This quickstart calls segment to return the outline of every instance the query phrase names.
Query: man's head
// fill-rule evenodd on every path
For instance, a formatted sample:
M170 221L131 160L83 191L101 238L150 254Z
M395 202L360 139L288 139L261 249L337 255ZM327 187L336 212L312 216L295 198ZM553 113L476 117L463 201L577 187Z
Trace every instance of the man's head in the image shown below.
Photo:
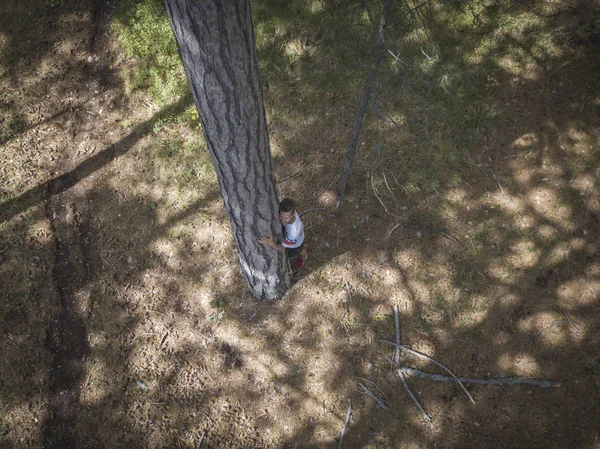
M279 213L282 224L289 224L294 222L295 218L296 209L295 204L293 200L289 198L285 198L280 202L279 209Z

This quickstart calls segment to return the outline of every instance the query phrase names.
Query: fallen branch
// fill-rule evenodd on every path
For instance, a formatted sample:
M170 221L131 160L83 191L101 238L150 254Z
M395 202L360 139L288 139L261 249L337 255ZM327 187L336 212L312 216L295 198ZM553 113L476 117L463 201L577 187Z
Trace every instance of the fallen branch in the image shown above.
M385 262L376 266L376 267L372 269L367 273L366 272L366 277L370 276L371 275L377 270L380 268L387 266L391 265L390 264L389 262Z
M338 446L338 449L341 449L342 447L343 440L352 414L352 403L350 399L349 401L349 405L347 414L343 429L342 430Z
M342 208L342 203L346 193L346 187L350 176L353 163L356 152L357 144L364 116L366 112L377 69L381 62L385 48L384 41L384 33L386 22L386 17L393 4L392 0L385 0L380 16L379 27L377 28L373 20L373 37L374 41L372 53L373 59L368 71L365 81L363 89L361 93L357 110L350 135L346 156L343 166L342 173L338 182L337 191L337 213L341 216Z
M438 366L450 374L459 384L474 405L475 401L459 379L444 365L429 356L426 355L402 345L397 344L387 340L380 340L381 343L387 344L398 348L404 351L409 354L417 357L431 362Z
M429 230L437 232L450 241L458 245L462 250L466 251L465 247L461 244L459 240L451 235L446 233L447 232L443 229L430 226L413 224L409 223L397 223L388 233L388 238L391 237L392 233L397 229L401 227L405 227L421 229Z
M484 385L507 385L526 384L536 386L543 388L556 387L560 387L560 383L541 379L524 378L516 377L503 378L483 379L465 378L461 377L456 379L448 376L426 373L416 369L400 367L397 371L407 375L408 376L415 376L435 381L444 382L455 382L457 379L464 383L468 383Z
M204 431L196 447L196 449L200 449L208 431L209 430L204 430Z
M359 383L359 387L361 387L362 388L358 390L367 396L371 397L376 403L376 409L382 409L387 410L388 408L386 404L381 400L370 390L362 383Z
M399 218L399 217L390 212L381 199L378 194L373 180L375 176L371 175L371 182L374 194L384 209L386 213L387 213L395 218Z
M325 211L328 209L324 208L312 208L303 211L299 213L299 217L301 217L307 213L309 212L316 211ZM327 214L330 215L335 216L335 214Z
M372 384L376 389L380 391L383 396L385 396L385 394L381 388L374 382L369 379L357 376L354 376L352 377L369 383L370 384Z
M569 323L576 332L578 334L580 334L585 327L585 326L580 323L572 321L568 314L568 313L565 312L565 316L567 319Z
M278 181L278 183L281 183L287 180L294 178L307 164L307 162L305 161L303 162L302 162L300 167L297 171L290 175Z
M431 423L431 416L424 410L422 406L418 400L412 392L406 381L404 374L401 370L397 370L397 376L401 381L404 387L408 394L414 402L422 414L424 420Z
M312 196L308 198L301 198L301 200L307 201L312 199L317 198L329 187L334 178L337 171L337 167L339 162L339 156L336 160L335 166L331 177L328 182L322 190Z
M395 327L396 343L394 359L395 364L398 366L400 365L400 330L399 315L398 306L394 304L394 311Z
M387 178L385 174L385 172L383 172L383 177L387 188L390 193L394 199L395 202L398 207L400 206L398 201L397 200L388 183Z
M397 370L397 376L400 380L409 396L413 401L421 413L425 421L431 422L431 417L424 409L410 388L407 383L404 375L402 371ZM394 305L395 333L396 341L394 361L397 367L400 363L400 329L399 314L397 305Z

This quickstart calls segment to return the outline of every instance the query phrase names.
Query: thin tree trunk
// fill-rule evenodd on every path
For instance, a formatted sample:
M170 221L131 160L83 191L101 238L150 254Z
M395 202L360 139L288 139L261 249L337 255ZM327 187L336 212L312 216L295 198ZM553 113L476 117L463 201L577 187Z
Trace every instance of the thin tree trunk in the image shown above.
M260 299L277 299L285 294L284 255L257 242L261 236L281 236L281 226L278 215L278 195L269 145L268 134L260 84L257 58L249 0L164 0L182 61L198 111L236 243L242 272L254 296Z
M392 0L385 0L381 15L378 29L373 23L375 41L372 53L373 57L373 61L369 69L365 80L365 84L359 100L359 104L351 132L345 161L343 167L342 173L338 183L337 192L337 206L338 216L342 211L342 203L345 196L347 184L350 176L353 163L356 152L357 143L365 113L366 112L376 70L381 62L383 56L384 44L384 31L387 14L392 4Z

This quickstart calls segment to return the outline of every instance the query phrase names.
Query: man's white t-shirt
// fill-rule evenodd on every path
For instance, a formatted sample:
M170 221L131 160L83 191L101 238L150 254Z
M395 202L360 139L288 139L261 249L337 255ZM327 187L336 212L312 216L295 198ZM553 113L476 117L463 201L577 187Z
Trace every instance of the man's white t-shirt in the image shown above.
M285 229L285 235L282 244L285 248L296 248L300 247L303 243L304 239L304 229L303 224L297 212L295 214L295 220L293 223L284 225Z

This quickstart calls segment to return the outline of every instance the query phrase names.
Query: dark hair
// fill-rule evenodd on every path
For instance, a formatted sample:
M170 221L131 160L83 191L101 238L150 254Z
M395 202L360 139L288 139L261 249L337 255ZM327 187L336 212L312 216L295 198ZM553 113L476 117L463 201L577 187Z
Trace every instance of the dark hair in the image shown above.
M295 201L290 198L283 198L280 203L279 206L279 211L282 212L292 212L296 210Z

